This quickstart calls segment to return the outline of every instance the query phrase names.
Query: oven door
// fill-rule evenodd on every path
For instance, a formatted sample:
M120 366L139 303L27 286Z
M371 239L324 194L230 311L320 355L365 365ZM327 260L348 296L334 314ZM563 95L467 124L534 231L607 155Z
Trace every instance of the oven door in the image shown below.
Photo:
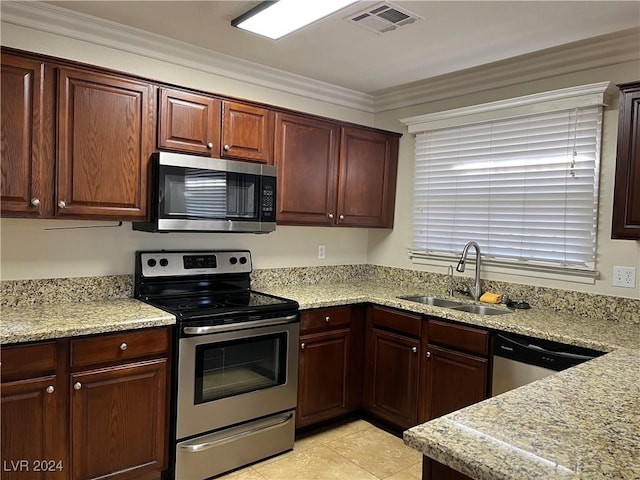
M179 342L176 440L182 439L295 408L297 400L297 386L298 366L297 347L299 336L299 322L213 333L206 332L217 327L181 327L183 331L192 332L190 336L182 337ZM278 320L269 320L272 324Z

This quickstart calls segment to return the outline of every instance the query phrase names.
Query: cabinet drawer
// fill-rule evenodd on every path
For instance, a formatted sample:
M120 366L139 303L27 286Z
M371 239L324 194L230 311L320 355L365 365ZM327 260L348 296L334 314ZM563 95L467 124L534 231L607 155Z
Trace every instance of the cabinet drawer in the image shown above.
M0 351L0 356L2 377L2 381L6 381L37 376L55 371L56 365L56 342L47 342L33 345L20 345L12 347L3 347Z
M489 335L487 331L471 327L429 319L427 329L427 336L429 344L437 344L451 347L456 349L483 355L488 355L488 347Z
M302 311L300 315L301 327L300 325L301 332L322 329L333 329L337 327L348 327L351 323L351 306L342 306L344 307L326 308L312 310Z
M84 367L89 365L118 362L156 355L168 352L169 340L169 328L164 328L138 331L130 331L87 338L75 339L71 340L71 367Z
M390 309L375 306L371 308L371 320L374 326L384 329L400 332L414 337L419 338L421 334L421 317L417 315Z

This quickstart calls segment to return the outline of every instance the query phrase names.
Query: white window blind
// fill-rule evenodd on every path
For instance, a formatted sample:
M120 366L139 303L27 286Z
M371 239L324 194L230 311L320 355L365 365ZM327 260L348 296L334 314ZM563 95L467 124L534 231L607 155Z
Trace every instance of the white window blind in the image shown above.
M425 131L416 135L416 142L412 256L459 255L467 241L473 240L480 244L484 258L497 262L549 269L595 271L598 184L602 114L602 106L590 106Z

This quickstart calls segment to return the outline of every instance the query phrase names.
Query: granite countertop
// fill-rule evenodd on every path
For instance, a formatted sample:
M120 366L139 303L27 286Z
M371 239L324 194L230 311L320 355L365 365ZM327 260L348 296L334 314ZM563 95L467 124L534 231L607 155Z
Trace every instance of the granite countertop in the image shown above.
M110 332L175 324L175 316L133 298L126 298L91 302L65 302L35 306L15 307L3 307L1 311L0 334L0 344L7 344Z
M516 480L594 479L640 480L640 352L622 349L567 370L407 430L404 434L405 443L438 461L448 465L477 480L511 479Z

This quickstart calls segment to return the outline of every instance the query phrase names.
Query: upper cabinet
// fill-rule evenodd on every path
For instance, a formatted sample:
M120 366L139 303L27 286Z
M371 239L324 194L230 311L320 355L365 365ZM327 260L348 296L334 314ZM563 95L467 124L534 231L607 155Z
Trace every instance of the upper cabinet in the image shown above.
M53 109L54 96L52 90L53 82L52 73L42 62L3 53L1 69L1 112L0 116L1 138L1 164L2 181L0 185L2 210L4 216L40 217L52 209L53 197L53 154L51 150L53 134Z
M228 158L269 164L273 164L273 112L268 109L234 101L222 100L209 95L167 88L159 88L158 147L160 149L204 155L217 158Z
M213 97L171 89L159 88L158 148L214 156L220 148L220 101Z
M147 165L153 149L153 87L148 83L114 75L63 68L59 70L58 140L56 214L73 217L89 216L95 218L137 219L146 217L147 191Z
M620 85L620 96L617 153L613 211L612 238L617 239L631 239L640 240L640 147L638 143L640 139L640 81L631 83Z
M294 225L334 225L364 227L393 227L399 135L351 126L341 126L337 123L300 115L279 113L276 117L276 137L274 161L278 169L278 223Z

